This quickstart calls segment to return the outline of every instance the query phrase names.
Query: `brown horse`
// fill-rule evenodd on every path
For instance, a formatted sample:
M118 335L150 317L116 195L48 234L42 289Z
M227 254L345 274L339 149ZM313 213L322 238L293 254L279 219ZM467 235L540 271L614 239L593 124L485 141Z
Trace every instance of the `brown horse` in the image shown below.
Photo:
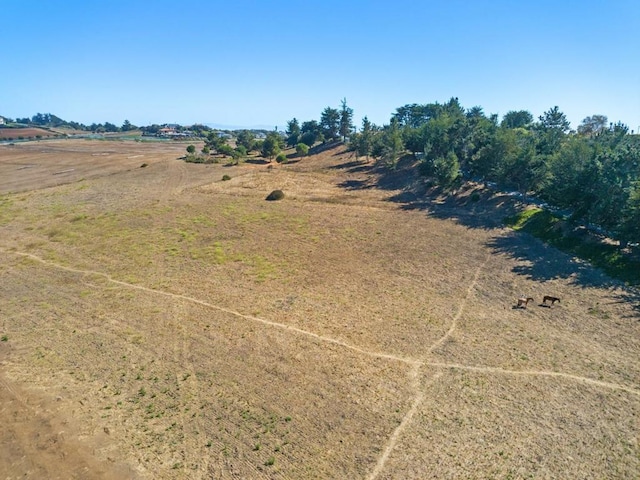
M543 302L541 302L545 305L547 305L547 301L550 301L552 306L555 302L556 302L560 303L560 299L556 297L548 296L544 296L543 298Z
M517 302L516 308L521 308L526 309L529 302L533 301L535 300L531 297L522 297L518 299Z

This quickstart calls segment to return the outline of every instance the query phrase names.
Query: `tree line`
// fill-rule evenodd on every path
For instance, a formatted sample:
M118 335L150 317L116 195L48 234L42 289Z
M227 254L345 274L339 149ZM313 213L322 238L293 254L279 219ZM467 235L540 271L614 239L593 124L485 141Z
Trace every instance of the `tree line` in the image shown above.
M403 155L414 155L419 171L443 189L452 189L469 180L495 183L501 188L520 191L523 195L533 196L566 213L572 221L596 226L623 244L640 242L640 135L635 135L622 123L610 123L605 115L587 116L574 132L564 113L555 105L536 119L526 110L511 110L500 119L495 114L486 115L480 106L464 109L456 97L445 103L410 104L397 108L388 125L377 126L364 117L358 132L352 124L353 112L343 99L340 109L327 107L322 113L319 121L308 121L301 124L295 118L287 124L287 145L293 146L300 142L310 146L317 142L348 140L349 148L359 157L371 157L393 169Z

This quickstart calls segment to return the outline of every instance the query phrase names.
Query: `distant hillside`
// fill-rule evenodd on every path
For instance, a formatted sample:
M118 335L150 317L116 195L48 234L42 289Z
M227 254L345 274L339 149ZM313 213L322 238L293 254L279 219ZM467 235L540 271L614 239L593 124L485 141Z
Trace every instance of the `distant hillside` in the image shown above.
M28 139L54 137L62 134L41 128L29 127L7 127L5 128L0 128L0 141L6 141Z

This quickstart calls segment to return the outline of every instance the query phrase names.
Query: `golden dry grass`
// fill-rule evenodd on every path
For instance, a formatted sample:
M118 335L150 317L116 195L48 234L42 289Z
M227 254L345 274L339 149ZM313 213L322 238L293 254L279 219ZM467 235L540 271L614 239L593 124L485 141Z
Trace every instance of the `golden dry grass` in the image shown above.
M0 351L3 437L0 467L11 478L62 475L67 478L274 478L278 479L535 478L636 478L640 470L639 424L640 406L640 324L633 295L598 272L531 239L484 222L482 202L471 211L442 201L411 209L396 201L399 182L338 148L285 165L243 164L236 166L186 164L179 160L185 145L120 142L59 141L0 147L0 232L0 309L2 315ZM561 304L548 309L537 305L545 293L563 298ZM527 310L511 308L522 293L537 299ZM274 203L264 199L273 189L283 189L286 198Z

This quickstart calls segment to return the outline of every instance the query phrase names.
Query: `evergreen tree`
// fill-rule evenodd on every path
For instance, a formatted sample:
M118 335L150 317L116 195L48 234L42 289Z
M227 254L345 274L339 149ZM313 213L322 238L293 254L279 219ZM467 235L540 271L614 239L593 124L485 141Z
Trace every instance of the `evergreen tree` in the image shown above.
M285 132L287 136L287 141L286 139L287 146L292 147L296 146L300 140L301 131L300 126L297 119L295 117L287 123L287 128Z
M330 107L326 107L321 116L320 123L320 127L325 140L335 141L339 137L340 123L340 112L336 109Z
M342 100L341 105L340 117L339 132L342 137L344 142L352 133L354 129L353 122L353 109L347 107L346 98Z

